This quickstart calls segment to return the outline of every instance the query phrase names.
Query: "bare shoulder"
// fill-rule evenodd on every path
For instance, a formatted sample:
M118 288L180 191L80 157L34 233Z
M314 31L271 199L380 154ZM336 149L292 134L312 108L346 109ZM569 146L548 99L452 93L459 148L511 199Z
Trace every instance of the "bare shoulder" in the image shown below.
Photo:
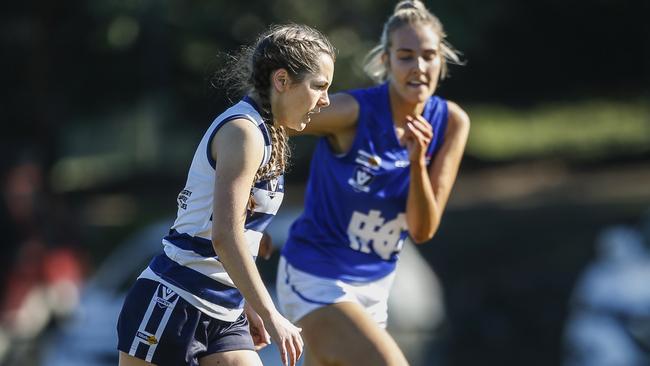
M452 101L447 101L448 111L448 126L454 129L463 130L469 130L470 126L470 120L469 116L459 105Z
M300 134L323 135L336 135L346 131L355 127L359 113L359 105L356 99L348 93L338 93L330 96L330 105L322 109L320 113L312 116L311 121Z
M229 142L232 140L237 143L252 143L259 142L263 145L263 137L260 129L250 120L243 118L239 118L227 122L217 131L215 138Z
M218 130L212 142L211 151L214 159L218 161L217 156L228 156L228 159L220 159L226 160L234 164L244 164L249 162L255 165L259 165L263 156L264 142L264 138L261 131L255 124L248 120L243 118L233 120L226 123Z

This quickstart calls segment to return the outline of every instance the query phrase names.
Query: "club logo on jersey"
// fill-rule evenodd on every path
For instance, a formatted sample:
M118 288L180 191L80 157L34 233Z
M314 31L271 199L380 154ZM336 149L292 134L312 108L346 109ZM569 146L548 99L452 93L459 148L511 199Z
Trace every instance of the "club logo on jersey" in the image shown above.
M369 185L374 178L374 174L367 168L363 166L357 166L354 171L352 177L347 181L355 190L365 192L369 192Z
M396 168L404 168L410 166L410 161L408 160L396 160L394 163ZM431 161L431 155L426 155L425 158L425 164L428 165Z
M407 160L396 160L395 163L395 167L397 168L401 168L408 167L410 164L411 163Z
M278 178L274 177L268 181L268 190L267 195L270 199L274 199L276 196L278 192L278 190L282 190L283 188L282 184L280 183Z
M277 192L276 191L278 187L278 180L277 178L273 178L269 180L269 183L270 191L275 192Z
M192 194L192 192L186 189L183 189L179 194L177 198L178 207L182 209L187 209L187 202Z
M355 160L355 163L359 164L373 170L377 170L381 167L382 161L381 157L377 155L374 155L363 150L358 150L358 154Z

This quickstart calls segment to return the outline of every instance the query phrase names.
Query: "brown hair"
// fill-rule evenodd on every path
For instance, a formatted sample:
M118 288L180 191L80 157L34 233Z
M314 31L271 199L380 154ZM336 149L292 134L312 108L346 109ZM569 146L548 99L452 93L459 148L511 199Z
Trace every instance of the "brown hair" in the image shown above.
M431 26L440 38L440 43L442 55L442 61L441 78L445 78L448 74L447 63L462 64L459 56L459 52L445 40L446 36L442 24L438 18L430 12L420 0L402 0L395 7L394 12L384 24L382 33L379 44L368 53L365 59L364 70L371 79L378 83L384 82L387 78L388 74L388 70L382 58L384 54L388 53L391 43L390 35L397 29L405 25L423 24L421 25Z
M270 102L271 76L274 71L280 69L286 69L293 83L302 81L307 74L318 73L321 53L325 53L335 60L335 49L323 34L309 26L297 24L272 25L267 31L260 35L252 47L243 47L238 54L230 59L229 65L221 73L220 80L227 82L229 88L240 94L254 93L261 103L262 116L270 133L272 144L272 153L269 163L259 169L256 174L255 181L276 177L284 172L287 166L290 152L284 127L274 125Z

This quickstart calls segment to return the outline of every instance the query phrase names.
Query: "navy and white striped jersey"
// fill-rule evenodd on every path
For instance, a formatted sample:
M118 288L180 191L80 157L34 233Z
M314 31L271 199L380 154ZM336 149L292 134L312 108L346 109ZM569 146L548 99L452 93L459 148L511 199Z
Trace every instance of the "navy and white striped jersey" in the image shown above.
M164 253L154 258L140 277L155 280L168 286L193 305L205 313L215 318L232 322L241 314L243 306L243 297L225 270L213 248L211 240L214 184L215 180L215 162L211 155L211 142L219 128L229 121L244 118L256 124L264 138L265 146L262 166L268 163L271 155L271 138L262 118L251 98L245 98L215 119L203 137L195 153L188 175L187 181L177 200L178 206L177 217L168 235L163 239ZM247 212L244 233L252 256L256 257L263 231L277 212L283 199L284 185L283 176L269 180L257 181L251 189L256 203L252 212ZM214 205L218 208L220 204L215 201Z

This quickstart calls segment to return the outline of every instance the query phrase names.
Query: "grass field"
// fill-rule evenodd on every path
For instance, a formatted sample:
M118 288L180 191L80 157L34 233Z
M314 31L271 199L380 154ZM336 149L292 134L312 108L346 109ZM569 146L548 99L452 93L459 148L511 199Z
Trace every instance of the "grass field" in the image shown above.
M534 157L560 157L581 160L591 160L623 154L632 154L650 151L650 101L640 99L627 102L600 100L593 100L574 103L561 103L547 104L525 109L515 109L493 105L477 105L467 108L472 120L472 127L467 152L472 155L488 160L497 161Z

